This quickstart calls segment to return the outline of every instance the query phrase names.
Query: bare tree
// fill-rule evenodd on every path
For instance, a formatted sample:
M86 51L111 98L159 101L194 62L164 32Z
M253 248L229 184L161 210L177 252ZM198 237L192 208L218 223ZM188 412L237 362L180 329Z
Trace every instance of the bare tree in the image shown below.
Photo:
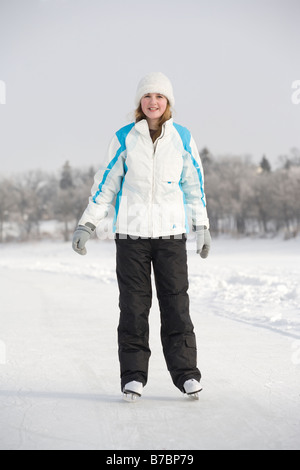
M67 161L63 168L59 184L59 188L57 192L54 204L54 212L58 220L63 223L63 236L65 241L69 241L70 235L73 231L78 220L87 204L87 201L92 183L91 169L87 172L72 169Z
M11 215L13 215L16 204L15 192L13 183L7 179L0 180L0 243L3 243L5 238L4 235L4 226L5 222L9 221Z

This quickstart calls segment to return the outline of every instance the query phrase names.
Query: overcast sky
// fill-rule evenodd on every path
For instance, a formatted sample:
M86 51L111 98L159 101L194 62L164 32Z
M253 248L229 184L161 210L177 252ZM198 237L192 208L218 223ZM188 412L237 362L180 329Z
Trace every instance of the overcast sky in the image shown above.
M274 164L279 154L288 154L292 147L300 147L300 106L292 103L292 83L300 78L300 0L101 0L0 0L0 79L6 84L6 104L0 104L0 175L32 169L58 170L66 160L76 167L98 166L105 156L106 149L115 131L132 120L131 114L134 109L134 97L138 81L148 72L163 71L173 82L176 103L174 120L190 129L200 150L206 145L214 155L251 155L258 163L264 153Z

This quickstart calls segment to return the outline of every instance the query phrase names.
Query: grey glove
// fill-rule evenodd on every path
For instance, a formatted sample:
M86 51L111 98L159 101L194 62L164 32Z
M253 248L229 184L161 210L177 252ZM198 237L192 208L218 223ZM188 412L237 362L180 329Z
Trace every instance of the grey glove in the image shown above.
M79 225L74 233L73 238L72 246L74 251L79 254L82 255L86 255L87 253L85 246L87 242L90 238L96 227L92 224L88 223L85 226Z
M210 232L208 228L204 226L200 226L196 228L197 253L204 259L207 258L211 247L211 237Z

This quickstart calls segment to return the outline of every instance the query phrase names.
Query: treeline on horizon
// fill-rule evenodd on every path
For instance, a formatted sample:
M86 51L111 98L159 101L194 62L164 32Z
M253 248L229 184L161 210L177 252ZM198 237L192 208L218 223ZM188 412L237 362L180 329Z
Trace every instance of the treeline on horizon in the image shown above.
M280 164L275 170L264 155L259 164L253 163L250 157L238 157L234 156L218 157L213 155L205 147L200 153L204 168L207 205L213 236L224 234L232 236L273 237L281 234L284 239L297 237L300 231L300 149L293 148L288 155L280 157ZM83 169L73 168L67 161L63 168L56 174L40 170L30 171L10 177L0 177L0 243L37 240L51 238L69 241L78 221L87 205L96 168Z

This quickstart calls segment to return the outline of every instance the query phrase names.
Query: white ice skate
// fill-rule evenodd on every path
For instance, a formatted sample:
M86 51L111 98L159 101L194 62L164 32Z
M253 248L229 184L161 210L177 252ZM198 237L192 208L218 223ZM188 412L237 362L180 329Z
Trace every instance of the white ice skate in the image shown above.
M199 394L202 390L202 388L200 384L197 380L193 379L189 379L191 380L187 380L184 384L184 388L185 392L189 398L196 400L199 400Z
M136 402L142 395L143 389L143 384L139 382L135 381L129 382L131 383L126 384L123 390L123 397L124 401L132 403Z

